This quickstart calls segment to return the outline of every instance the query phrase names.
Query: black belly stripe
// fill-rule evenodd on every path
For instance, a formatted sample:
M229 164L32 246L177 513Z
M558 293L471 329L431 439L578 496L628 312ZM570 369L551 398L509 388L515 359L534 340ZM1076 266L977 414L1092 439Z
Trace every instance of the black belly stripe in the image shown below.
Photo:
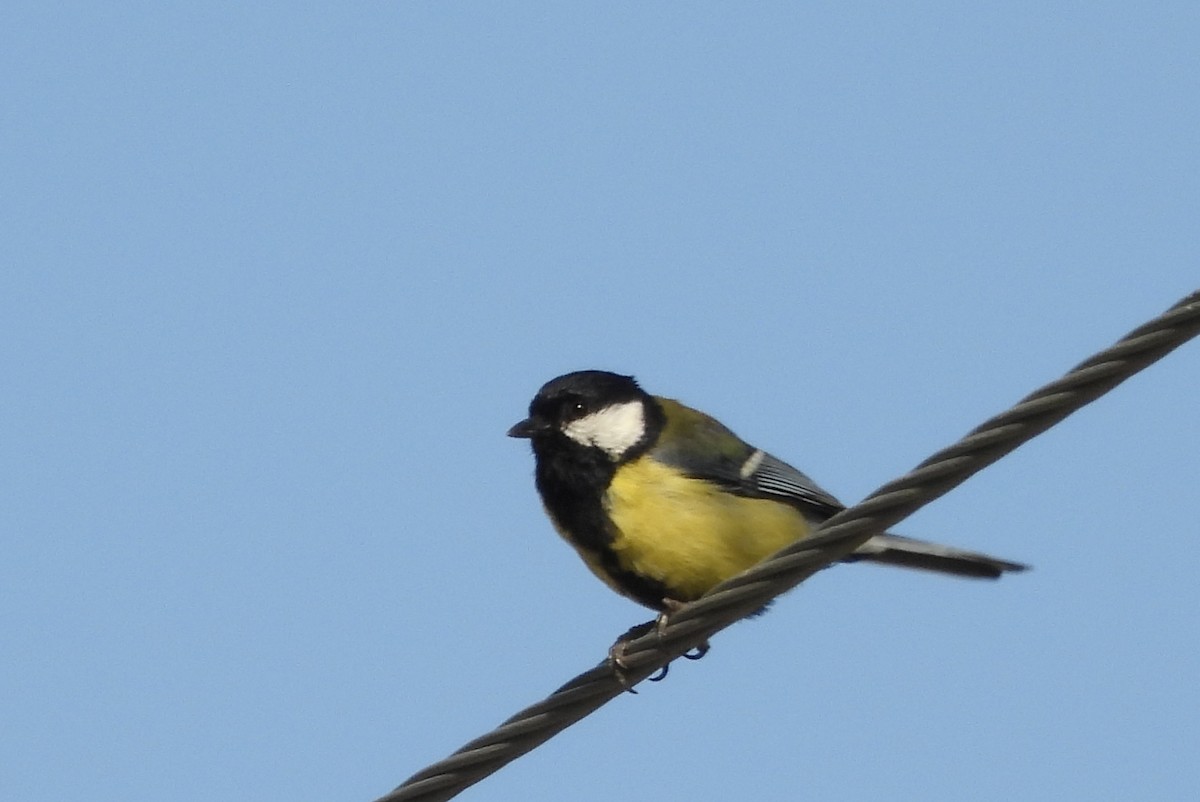
M604 572L624 595L652 609L663 610L663 598L672 597L668 588L661 582L635 573L621 566L616 553L611 547L615 534L610 520L603 507L603 497L615 473L615 465L600 451L573 450L571 454L545 453L538 455L536 475L537 488L547 510L561 532L578 548L594 556Z
M587 451L568 457L555 451L538 454L536 477L537 488L547 510L559 527L575 545L598 553L612 542L613 536L610 524L602 506L602 497L614 474L614 466L598 450L593 454Z
M604 571L624 595L649 608L661 611L665 610L664 599L670 598L674 599L674 594L661 582L624 569L619 565L616 554L612 549L606 548L595 553L599 558Z

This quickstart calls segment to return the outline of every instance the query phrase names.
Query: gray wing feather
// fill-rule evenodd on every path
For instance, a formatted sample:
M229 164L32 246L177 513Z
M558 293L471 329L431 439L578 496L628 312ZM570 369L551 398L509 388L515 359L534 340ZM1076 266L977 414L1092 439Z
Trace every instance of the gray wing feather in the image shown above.
M702 413L679 405L685 420L676 422L680 428L664 439L650 451L651 458L676 468L693 477L718 484L740 495L775 500L790 504L822 521L844 508L840 502L803 473L779 459L744 442L720 422Z
M823 521L845 508L842 504L805 474L772 455L748 445L715 419L683 407L687 416L679 436L666 438L649 452L651 458L676 468L693 477L720 485L731 492L749 497L776 500L793 506L816 521ZM987 555L886 533L873 538L846 561L863 560L969 577L994 578L1007 572L1024 570L1027 566Z
M759 451L750 457L752 461L758 453L762 459L751 473L743 479L742 486L747 495L778 499L799 505L807 512L815 512L826 519L844 508L842 504L805 474L768 453Z

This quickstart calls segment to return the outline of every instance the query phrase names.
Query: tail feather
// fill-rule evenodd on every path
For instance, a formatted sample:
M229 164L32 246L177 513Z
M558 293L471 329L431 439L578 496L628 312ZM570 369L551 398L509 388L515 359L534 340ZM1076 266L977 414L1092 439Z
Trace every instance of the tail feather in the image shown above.
M1003 560L986 555L888 533L874 537L844 560L850 562L862 560L890 565L931 571L966 577L995 579L1009 572L1019 572L1028 569L1027 565Z

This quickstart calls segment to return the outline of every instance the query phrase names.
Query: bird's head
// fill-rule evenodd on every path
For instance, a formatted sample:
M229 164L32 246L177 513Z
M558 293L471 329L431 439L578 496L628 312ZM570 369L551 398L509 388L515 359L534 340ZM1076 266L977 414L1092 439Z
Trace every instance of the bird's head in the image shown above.
M661 413L651 396L641 389L632 377L604 371L589 370L564 374L545 384L530 403L528 417L509 429L508 436L531 439L535 453L550 449L597 449L614 462L618 462L643 449L654 435L654 419Z

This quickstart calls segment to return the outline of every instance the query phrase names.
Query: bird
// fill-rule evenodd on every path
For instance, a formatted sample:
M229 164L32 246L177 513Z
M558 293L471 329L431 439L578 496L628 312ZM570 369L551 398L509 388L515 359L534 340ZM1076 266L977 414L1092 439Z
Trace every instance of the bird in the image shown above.
M528 416L507 430L510 437L529 439L535 460L535 486L553 527L577 552L589 569L611 589L663 616L809 533L845 506L801 471L743 440L715 418L672 399L648 394L632 376L600 370L582 370L561 375L543 385L529 404ZM865 561L965 577L992 579L1028 568L1023 564L887 532L873 537L843 561Z

